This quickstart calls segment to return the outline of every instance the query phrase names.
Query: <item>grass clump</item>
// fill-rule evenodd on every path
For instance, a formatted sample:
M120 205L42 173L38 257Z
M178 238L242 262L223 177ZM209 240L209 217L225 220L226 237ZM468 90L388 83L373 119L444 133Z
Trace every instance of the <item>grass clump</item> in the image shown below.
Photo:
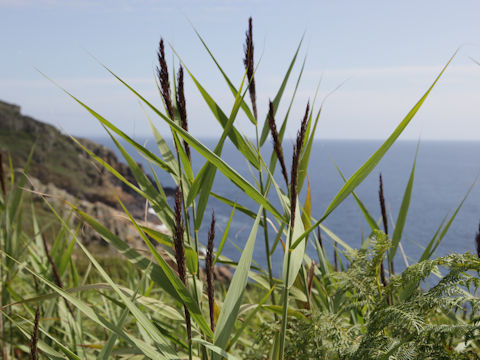
M314 100L306 106L295 142L289 177L283 153L284 134L296 92L296 86L282 120L277 112L297 59L300 43L262 123L257 111L252 20L250 18L245 43L245 72L238 89L224 72L201 37L202 42L223 76L234 98L232 109L224 111L182 62L177 72L168 70L163 39L159 43L158 88L163 107L155 107L114 73L106 69L169 126L174 143L172 150L154 124L150 122L158 147L158 154L151 152L74 96L67 93L101 123L125 159L133 178L126 179L101 158L74 139L92 158L148 203L168 230L166 235L139 223L119 198L119 204L143 240L146 251L133 248L127 241L73 204L68 204L73 214L97 232L120 255L112 261L98 260L78 238L78 229L44 198L57 222L48 245L43 236L46 230L32 211L33 234L23 230L26 175L30 161L20 175L10 170L10 179L0 199L1 293L0 331L4 358L103 359L115 358L122 359L293 359L306 358L345 359L471 359L479 357L478 298L480 260L472 254L453 254L439 259L432 256L455 216L439 228L418 262L395 274L391 264L401 242L403 225L395 229L390 239L385 222L383 232L353 190L368 176L415 115L448 65L381 146L344 184L319 218L311 213L310 184L305 182L311 150L321 110ZM238 263L220 253L227 238L231 219L224 234L216 240L219 251L213 253L215 222L212 216L206 259L206 278L202 277L199 230L211 195L232 206L232 217L240 211L252 218L252 226ZM188 73L223 130L214 149L210 149L188 132L187 105L183 82ZM372 230L360 249L352 249L322 223L350 194L354 197ZM156 176L148 177L121 144L126 141L151 163L153 170L167 172L177 186L175 206L171 208ZM214 193L213 184L218 171L257 204L249 208ZM222 159L223 146L228 139L254 169L253 181L247 180ZM228 263L235 270L231 283L219 285L213 281L213 264ZM252 269L252 257L257 237L263 237L267 269ZM243 137L236 127L235 121L240 111L248 118L257 133L254 140ZM415 166L414 162L397 223L403 224L408 210ZM334 241L335 251L344 255L330 262L323 249L322 230ZM273 252L281 252L284 258L280 277L272 272L271 259ZM196 174L191 167L191 154L194 150L206 160ZM274 140L270 160L261 156L269 132ZM315 261L305 251L310 241L318 253ZM385 220L383 185L380 181L380 202ZM278 162L281 168L282 183L273 176ZM85 255L82 261L72 256L75 247ZM276 195L281 206L274 206L271 200ZM304 187L307 195L303 200L299 195ZM250 96L250 106L245 99L247 91ZM274 236L269 228L274 223ZM160 253L159 244L167 253Z

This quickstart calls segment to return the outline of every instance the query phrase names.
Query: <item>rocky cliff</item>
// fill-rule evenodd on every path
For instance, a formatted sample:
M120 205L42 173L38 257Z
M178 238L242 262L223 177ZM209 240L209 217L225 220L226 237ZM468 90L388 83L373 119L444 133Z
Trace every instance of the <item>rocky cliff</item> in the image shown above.
M33 151L31 164L28 173L31 178L36 190L47 193L58 199L79 202L85 210L89 210L104 223L117 233L129 234L130 239L134 237L128 226L116 221L121 209L116 197L117 195L136 218L143 219L145 212L145 200L129 187L97 163L70 137L63 134L54 127L21 114L21 110L19 106L0 101L0 152L10 156L15 167L23 168L31 151ZM136 182L128 166L120 161L114 153L109 149L88 139L76 138L82 145L107 162L125 178L136 185ZM98 241L92 232L88 241Z
M153 216L145 217L145 201L142 197L100 165L69 136L64 135L54 127L22 114L19 106L0 101L0 152L10 156L15 167L23 168L31 151L33 151L31 164L28 173L31 187L36 191L50 195L50 199L60 206L66 201L77 204L79 208L95 218L110 229L114 233L130 243L134 248L143 248L143 241L121 208L117 200L117 195L136 219L143 224L146 219L150 225L160 225L159 220ZM83 146L105 161L131 183L136 184L135 179L128 166L120 161L113 151L88 139L76 138ZM106 245L100 237L90 228L84 227L81 233L81 238L87 245L93 243ZM217 279L228 281L231 277L229 269L224 266L217 266L214 274ZM172 194L173 189L164 189L167 194ZM110 253L111 249L105 246L105 254Z
M10 155L15 166L23 167L33 147L33 156L29 174L44 184L52 184L57 188L62 189L81 200L92 202L99 202L120 210L115 194L119 196L133 214L138 217L143 216L145 203L134 191L99 165L68 136L64 135L54 127L21 114L20 107L0 101L0 151ZM121 162L111 150L88 139L76 138L80 143L108 163L130 182L136 183L134 178L128 166Z

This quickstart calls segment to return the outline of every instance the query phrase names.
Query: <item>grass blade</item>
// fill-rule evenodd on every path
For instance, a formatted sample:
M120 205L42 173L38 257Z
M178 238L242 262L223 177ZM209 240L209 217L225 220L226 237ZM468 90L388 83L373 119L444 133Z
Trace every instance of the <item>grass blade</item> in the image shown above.
M213 114L224 129L228 123L228 118L220 107L213 99L194 76L183 62L178 54L173 50L182 63L184 67L187 71L201 94L204 100L207 104L211 110ZM238 130L232 125L232 127L228 133L229 138L235 146L250 163L257 169L259 168L257 156L255 152L250 148L248 146Z
M293 247L297 246L302 240L322 222L326 219L331 212L342 203L349 194L367 177L401 134L421 107L434 87L445 71L457 53L456 51L441 71L427 91L408 113L388 138L366 162L355 172L339 191L329 205L320 219L308 229L305 232L296 242Z
M148 274L153 281L169 293L169 295L186 305L192 317L200 326L207 336L212 337L213 335L209 327L200 310L196 301L167 263L160 257L159 264L152 264L151 269ZM131 262L143 271L147 271L150 265L150 261L133 249L123 240L116 236L90 216L71 205L77 213L109 243L111 244Z
M366 207L354 191L352 191L352 194L356 202L370 227L372 231L380 229L379 228L377 223ZM331 160L338 172L344 182L348 182L338 165L331 156L330 158Z
M239 358L231 354L224 350L220 347L210 343L200 338L194 338L193 337L192 342L200 344L204 346L208 349L212 351L216 354L228 360L239 360Z
M260 206L256 219L254 223L249 237L245 246L229 287L221 312L216 325L214 336L214 344L222 349L226 347L231 333L233 330L242 299L243 293L246 287L248 278L248 273L250 269L259 224L263 208Z
M281 100L283 93L288 82L289 77L296 61L297 56L303 42L303 35L292 59L278 91L272 102L273 103L274 115L275 115ZM260 147L262 147L266 140L268 136L269 130L268 122L269 121L265 120L260 139ZM303 66L301 71L303 73Z
M440 244L444 237L448 231L453 221L474 187L479 176L477 176L460 203L442 230L443 220L436 232L434 236L427 246L425 250L419 260L419 262L430 258L434 253Z
M236 207L237 206L233 205L231 213L228 222L223 234L217 250L215 256L213 263L213 267L216 264L217 260L221 255L224 246L228 236L230 227L233 217Z
M197 30L193 27L194 30L199 39L214 62L224 78L228 85L234 97L235 97L238 92L233 84L221 67L220 65L206 44L206 43ZM256 124L256 120L253 115L248 106L244 101L242 97L241 106L242 110L243 110L248 118L254 125Z
M346 198L368 175L376 166L381 159L390 148L410 122L421 107L430 93L453 59L456 54L456 51L441 71L427 91L395 129L385 142L378 149L349 179L331 202L318 222L321 222Z
M194 225L195 231L200 228L204 214L210 195L211 190L216 174L216 167L208 161L202 168L193 183L187 198L187 204L190 204L199 191L200 193ZM240 105L247 91L246 89L242 96L243 85L246 77L246 72L245 74L239 91L236 95L235 102L232 109L231 114L218 143L213 152L220 157L227 135L232 127L239 110Z
M413 164L408 182L404 194L399 212L397 218L394 230L392 237L392 243L389 250L388 255L388 260L389 262L393 261L395 255L401 239L409 207L412 191L414 179L416 163L420 143L418 142Z

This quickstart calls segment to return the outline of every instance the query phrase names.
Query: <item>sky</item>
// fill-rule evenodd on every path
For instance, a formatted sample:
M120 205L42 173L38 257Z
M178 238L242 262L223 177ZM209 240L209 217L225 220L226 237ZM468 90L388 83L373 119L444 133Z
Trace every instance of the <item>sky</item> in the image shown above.
M58 0L0 0L0 100L20 105L24 114L52 124L73 135L92 137L105 135L97 121L42 74L46 75L133 137L144 137L150 134L147 115L167 137L169 130L162 120L141 106L137 98L102 67L99 62L106 65L156 106L162 106L155 82L156 52L160 36L166 41L170 70L181 60L226 113L230 113L234 99L220 73L195 33L195 29L200 33L224 70L236 86L240 85L244 71L242 57L248 18L253 17L259 116L263 123L269 100L275 96L294 53L303 36L300 52L277 115L278 122L284 117L304 59L305 67L291 111L286 136L294 137L308 101L314 104L314 112L323 104L317 137L332 139L385 139L422 96L457 49L458 53L400 139L447 140L480 140L480 66L473 61L480 61L480 2L459 0L350 1L190 0L167 1L159 0L92 0L80 1ZM206 105L190 78L185 83L190 132L199 137L218 137L222 129ZM255 130L244 116L239 116L235 125L247 136L254 136Z

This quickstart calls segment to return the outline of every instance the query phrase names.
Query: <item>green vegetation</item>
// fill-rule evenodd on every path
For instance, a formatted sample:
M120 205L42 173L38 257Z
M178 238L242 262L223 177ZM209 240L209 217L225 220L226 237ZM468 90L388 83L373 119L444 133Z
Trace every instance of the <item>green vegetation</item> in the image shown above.
M307 105L295 144L291 164L283 156L283 137L303 68L295 82L295 90L282 117L277 112L297 60L299 45L263 120L257 115L254 72L254 52L250 19L245 48L245 74L238 89L225 74L203 39L199 37L230 89L235 102L230 110L223 110L182 62L176 76L169 76L162 39L159 48L158 88L164 106L160 109L150 103L114 73L109 71L164 122L169 125L175 146L172 150L150 120L160 156L149 151L81 101L69 94L102 124L124 157L135 180L126 178L93 152L74 139L98 163L148 202L171 235L165 235L138 223L118 197L119 202L142 238L148 251L138 250L74 204L68 204L70 212L51 206L48 198L42 199L55 216L56 223L44 223L29 206L24 188L29 170L29 160L20 174L12 168L0 176L3 185L0 200L1 313L0 328L3 358L98 359L309 359L475 359L480 356L478 278L480 263L479 257L468 253L434 258L434 253L456 215L444 221L427 246L420 260L399 273L394 273L393 260L401 246L402 232L409 206L415 170L414 162L393 233L389 237L382 191L380 197L383 219L383 232L353 190L367 177L413 118L448 65L384 143L345 183L319 218L311 213L310 184L305 182L312 145L321 109L315 100ZM207 202L212 195L232 206L232 217L240 211L250 216L253 224L239 261L235 262L220 253L228 235L229 223L224 234L214 234L215 218L206 213ZM184 72L191 78L223 130L216 147L211 150L189 133L183 81ZM371 228L360 249L353 249L323 225L323 221L351 194ZM167 171L177 186L174 209L170 207L160 185L147 175L124 149L119 140L126 141L151 162L154 171ZM79 217L120 253L117 258L99 262L89 249L77 237L82 228L73 225L72 217ZM247 208L215 194L212 183L219 171L256 202L257 208ZM221 159L222 149L228 139L255 170L250 182ZM204 220L211 223L204 276L200 269L198 229ZM217 283L213 278L214 263L232 263L234 274L230 284ZM234 124L240 111L246 115L258 134L253 141L242 136ZM267 269L252 270L252 258L255 241L264 242ZM328 236L343 255L332 262L324 254L322 232ZM272 272L271 255L275 250L285 255L280 279ZM190 151L196 151L206 159L199 173L192 172ZM274 150L269 160L262 158L260 148L271 145L266 141L270 133ZM317 256L314 260L304 252L309 241L315 246ZM283 178L278 182L273 175L278 163ZM75 247L83 251L84 258L71 257ZM24 232L24 221L31 221L33 233ZM269 199L278 197L281 207L275 207ZM305 198L298 197L304 187ZM160 254L159 245L168 252ZM219 251L213 253L214 241Z

